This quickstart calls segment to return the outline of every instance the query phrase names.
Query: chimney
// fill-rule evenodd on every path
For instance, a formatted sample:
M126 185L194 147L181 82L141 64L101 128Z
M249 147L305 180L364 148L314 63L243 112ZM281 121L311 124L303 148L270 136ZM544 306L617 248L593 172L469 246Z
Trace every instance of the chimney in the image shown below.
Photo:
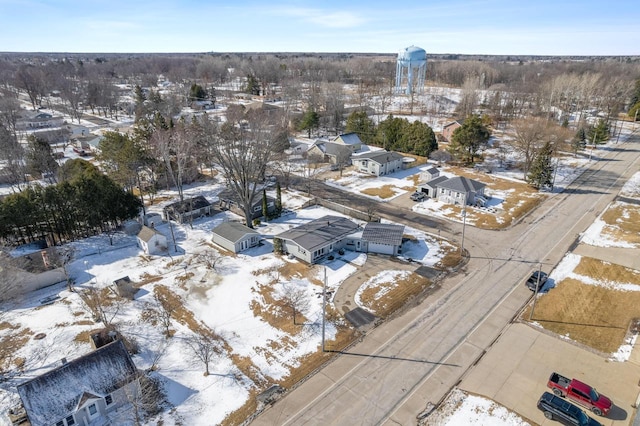
M61 365L63 365L63 366L67 364L67 360L66 358L62 358L61 361Z

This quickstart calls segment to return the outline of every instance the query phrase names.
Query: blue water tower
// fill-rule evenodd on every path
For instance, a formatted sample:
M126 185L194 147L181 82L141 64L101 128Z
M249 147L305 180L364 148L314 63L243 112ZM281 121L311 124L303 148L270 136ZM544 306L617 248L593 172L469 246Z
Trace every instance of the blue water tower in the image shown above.
M426 73L426 66L427 62L426 53L424 49L414 46L410 46L400 51L398 55L396 71L396 75L395 92L409 94L423 92Z

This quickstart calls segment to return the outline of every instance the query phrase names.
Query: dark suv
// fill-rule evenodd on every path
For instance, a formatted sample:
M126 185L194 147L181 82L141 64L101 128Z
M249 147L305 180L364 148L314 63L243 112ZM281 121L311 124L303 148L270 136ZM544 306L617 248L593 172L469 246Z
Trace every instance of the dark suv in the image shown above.
M538 290L539 292L547 280L548 277L546 273L542 271L534 271L528 279L526 285L531 291L536 291L536 286L539 285ZM537 283L539 279L539 284Z
M545 418L552 420L557 420L567 425L588 426L602 426L602 424L587 415L583 410L561 398L549 392L544 392L537 403L537 407L544 412Z

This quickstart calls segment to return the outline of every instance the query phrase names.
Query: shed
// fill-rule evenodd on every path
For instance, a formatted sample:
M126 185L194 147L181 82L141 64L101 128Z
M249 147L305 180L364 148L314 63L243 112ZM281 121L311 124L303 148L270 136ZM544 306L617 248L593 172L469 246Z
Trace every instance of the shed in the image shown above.
M386 224L374 222L370 222L365 225L361 238L367 242L368 250L369 253L375 253L393 255L398 255L401 249L402 242L402 238L404 231L404 225Z
M143 226L137 236L137 241L139 246L145 253L150 255L157 254L165 251L168 246L166 237L161 233L155 229Z

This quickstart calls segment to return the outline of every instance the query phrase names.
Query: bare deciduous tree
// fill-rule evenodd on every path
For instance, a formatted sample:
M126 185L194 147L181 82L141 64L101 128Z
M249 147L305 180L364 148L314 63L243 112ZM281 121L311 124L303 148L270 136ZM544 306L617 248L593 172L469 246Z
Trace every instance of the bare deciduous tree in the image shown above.
M223 352L224 344L222 338L216 332L205 329L201 329L186 339L185 340L186 345L190 348L193 356L204 364L205 368L204 376L210 375L209 366L212 360Z
M292 310L293 320L294 324L297 324L296 320L298 312L303 315L309 309L310 303L306 289L300 287L293 283L288 283L283 285L282 292L282 297L280 300L282 305Z
M154 293L154 302L146 303L141 315L142 320L153 325L160 325L166 338L170 338L173 334L171 330L172 318L181 306L181 302L180 299L172 297L165 293L156 290Z
M101 322L107 327L112 326L113 322L120 310L123 304L121 299L117 296L108 288L99 289L91 287L80 292L79 293L83 309L90 314L91 314L95 321Z

